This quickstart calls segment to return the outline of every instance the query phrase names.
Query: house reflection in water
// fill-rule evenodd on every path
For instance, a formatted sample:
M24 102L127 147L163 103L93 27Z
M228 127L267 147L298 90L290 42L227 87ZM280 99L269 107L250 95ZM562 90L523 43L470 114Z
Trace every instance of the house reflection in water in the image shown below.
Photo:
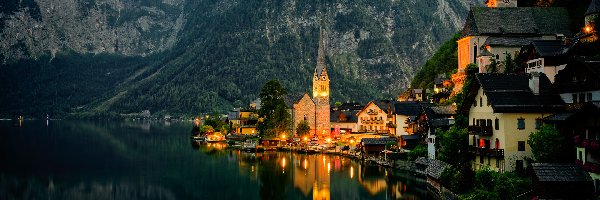
M295 188L299 189L305 196L309 196L312 192L313 199L326 200L330 200L330 181L331 163L331 159L332 158L320 155L294 155L295 159L293 160L297 161L294 166L294 178L293 182Z

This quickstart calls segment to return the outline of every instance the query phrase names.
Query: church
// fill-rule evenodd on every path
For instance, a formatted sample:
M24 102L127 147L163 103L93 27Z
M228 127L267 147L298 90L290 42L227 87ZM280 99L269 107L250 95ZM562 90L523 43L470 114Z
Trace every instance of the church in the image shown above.
M330 104L329 100L330 90L330 82L325 63L325 52L324 50L325 46L323 29L321 27L320 34L317 61L312 80L313 85L312 90L312 98L308 93L304 93L303 95L293 102L292 109L292 133L296 134L296 128L301 121L306 121L310 127L310 131L309 134L321 137L329 135L331 131L330 124Z

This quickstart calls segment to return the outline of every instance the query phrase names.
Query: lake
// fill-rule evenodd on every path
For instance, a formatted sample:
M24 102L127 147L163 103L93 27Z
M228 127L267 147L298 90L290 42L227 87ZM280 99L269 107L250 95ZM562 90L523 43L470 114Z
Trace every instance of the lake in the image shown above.
M430 199L425 181L408 172L383 168L375 165L365 164L342 157L322 154L309 155L284 152L248 153L226 148L224 144L198 144L190 140L191 122L131 121L25 121L20 126L19 121L0 121L0 199L270 199Z

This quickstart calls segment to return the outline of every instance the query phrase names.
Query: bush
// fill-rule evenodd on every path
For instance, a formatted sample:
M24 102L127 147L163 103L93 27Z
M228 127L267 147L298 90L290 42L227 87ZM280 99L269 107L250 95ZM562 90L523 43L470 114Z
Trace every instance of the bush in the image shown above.
M427 146L422 144L419 144L412 150L408 153L408 160L413 161L417 159L419 157L427 157Z

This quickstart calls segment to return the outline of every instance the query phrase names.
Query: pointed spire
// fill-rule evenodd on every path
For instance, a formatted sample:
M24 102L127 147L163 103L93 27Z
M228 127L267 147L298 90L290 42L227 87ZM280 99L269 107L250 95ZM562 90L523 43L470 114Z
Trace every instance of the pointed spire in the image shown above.
M321 76L321 75L324 70L326 74L325 55L324 49L325 47L325 43L324 41L325 37L323 27L323 21L321 18L320 23L320 29L318 53L317 62L315 70L317 76Z

